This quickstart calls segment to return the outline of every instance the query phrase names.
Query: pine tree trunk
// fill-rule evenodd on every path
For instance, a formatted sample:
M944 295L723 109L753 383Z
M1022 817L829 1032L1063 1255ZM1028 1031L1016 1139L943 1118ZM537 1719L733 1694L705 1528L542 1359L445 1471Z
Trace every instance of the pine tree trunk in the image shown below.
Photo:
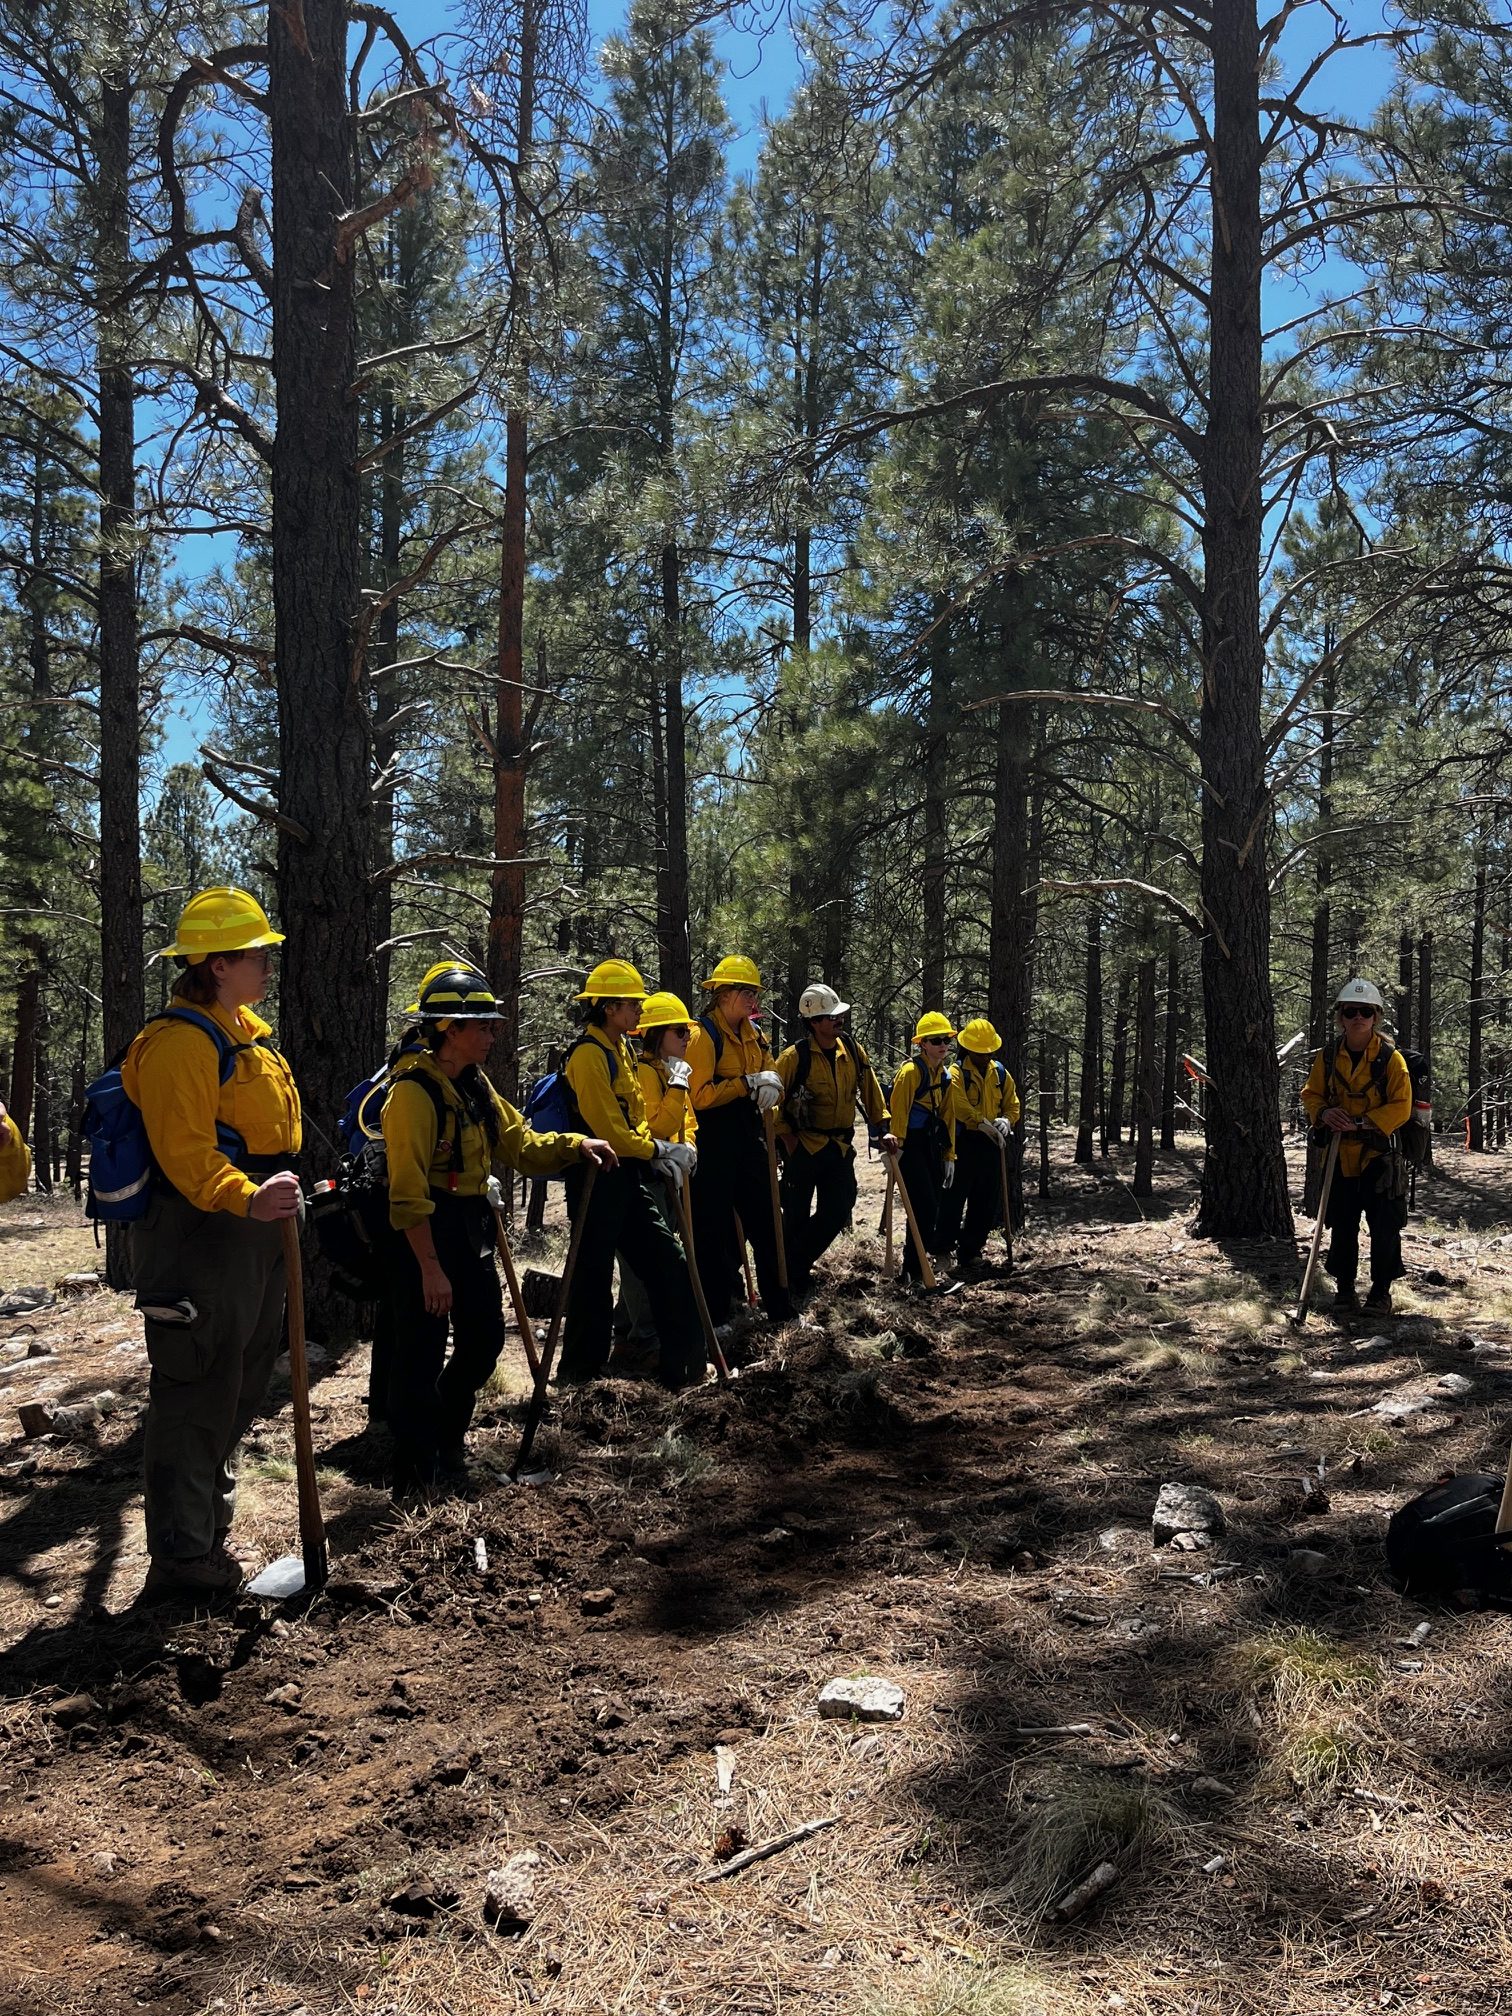
M1417 1048L1424 1061L1426 1086L1431 1098L1433 1062L1433 932L1425 931L1420 934L1418 946L1418 969ZM1433 1167L1431 1137L1426 1167ZM1436 1116L1434 1126L1435 1132L1440 1124Z
M1213 62L1212 206L1208 425L1202 452L1203 524L1202 638L1204 671L1199 734L1202 779L1202 900L1210 926L1202 941L1203 992L1210 1087L1198 1233L1214 1237L1292 1237L1280 1122L1274 1012L1270 981L1269 811L1261 707L1264 661L1260 613L1262 509L1260 43L1255 0L1230 0L1212 11L1209 39Z
M518 1059L525 909L525 870L519 865L526 853L526 783L528 763L524 701L524 617L526 582L528 416L523 404L512 405L506 416L505 492L501 546L496 702L492 727L494 747L493 850L496 861L512 864L491 871L487 975L501 1006L501 1022L489 1059L489 1074L505 1098L514 1101L519 1091Z
M36 1079L36 1044L40 989L40 974L34 969L22 977L17 990L10 1085L6 1103L10 1117L22 1137L34 1147L32 1119Z
M388 866L394 858L396 789L392 774L398 740L391 724L398 702L395 676L387 669L398 661L401 626L400 598L395 596L379 611L373 657L373 765L379 781L374 792L374 850L376 866ZM376 583L387 594L400 578L406 457L402 445L386 455L378 471L378 524L379 546ZM387 879L375 884L373 906L376 984L380 1001L388 1000L391 951L385 948L393 930L393 886ZM379 406L379 435L386 441L402 431L412 417L385 394Z
M1315 851L1315 896L1309 966L1308 1026L1309 1048L1315 1052L1323 1049L1332 1034L1330 967L1332 924L1330 893L1332 882L1332 851L1326 839ZM1320 831L1329 832L1333 816L1332 790L1335 754L1335 677L1330 669L1320 683L1320 728L1318 817ZM1315 1217L1320 1196L1325 1150L1309 1137L1305 1148L1303 1208L1308 1217ZM1325 627L1324 650L1332 649L1332 631Z
M1117 988L1113 1033L1110 1086L1108 1098L1109 1120L1108 1134L1112 1145L1122 1145L1122 1122L1127 1081L1129 1016L1131 980L1127 970L1120 975Z
M76 1200L81 1197L83 1185L83 1120L86 1101L86 1073L83 1059L76 1056L73 1065L68 1121L68 1141L65 1166L66 1181Z
M1087 1165L1094 1160L1093 1133L1096 1120L1099 1035L1102 1015L1101 960L1101 918L1096 906L1089 906L1086 919L1084 1007L1077 1133L1074 1151L1074 1162Z
M952 701L951 634L942 599L937 599L931 612L935 627L930 642L930 675L925 718L923 757L922 944L921 1007L927 1010L945 1010L946 905L948 838L947 796L949 788L950 717Z
M46 992L39 987L34 1052L35 1089L32 1140L35 1183L39 1191L50 1196L54 1188L55 1120L52 1093L48 1003Z
M1399 959L1398 988L1395 1001L1396 1034L1399 1047L1406 1049L1413 1047L1414 967L1414 942L1410 930L1402 930L1399 940Z
M1177 1098L1179 1059L1179 989L1180 977L1179 944L1176 925L1169 930L1166 963L1165 1008L1162 1071L1160 1143L1164 1150L1174 1150L1176 1146Z
M1039 1169L1038 1192L1041 1198L1049 1198L1051 1194L1049 1167L1050 1122L1054 1103L1051 1090L1048 1039L1042 1035L1039 1047L1038 1089L1037 1095L1039 1144Z
M1486 1147L1484 1073L1485 979L1484 967L1487 866L1484 844L1477 843L1473 897L1467 1056L1468 1097L1467 1113L1469 1150L1483 1153Z
M1042 772L1034 760L1040 733L1040 710L999 706L992 836L991 919L988 984L988 1014L1003 1039L1002 1058L1020 1086L1028 1079L1038 914L1038 883L1044 800ZM1016 1226L1024 1223L1022 1155L1014 1159L1010 1180L1010 1200Z
M1141 961L1138 971L1137 1021L1138 1029L1135 1111L1135 1168L1131 1191L1137 1199L1153 1194L1153 1157L1158 1085L1156 1035L1156 962L1152 956Z
M287 934L280 980L280 1045L290 1059L308 1113L327 1129L346 1091L378 1052L383 1027L373 959L373 818L367 676L354 661L360 549L357 407L352 391L355 344L353 251L338 246L338 219L352 209L355 176L346 91L347 8L342 0L305 0L299 9L269 5L269 101L272 147L273 351L278 419L272 466L272 557L280 742L280 831L278 861L279 925ZM312 1297L312 1318L330 1323L330 1304Z

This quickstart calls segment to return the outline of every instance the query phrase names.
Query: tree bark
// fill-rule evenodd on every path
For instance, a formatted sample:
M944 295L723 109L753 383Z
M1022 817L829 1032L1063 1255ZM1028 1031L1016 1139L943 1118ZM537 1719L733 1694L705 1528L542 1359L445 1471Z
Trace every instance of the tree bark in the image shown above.
M279 924L287 935L280 986L280 1043L295 1070L306 1109L324 1125L380 1048L382 1021L372 950L374 830L366 669L355 658L360 546L357 403L352 395L355 327L352 260L338 250L338 219L352 209L355 173L346 91L347 10L343 0L304 0L297 9L274 3L268 9L269 101L272 148L273 344L277 421L272 467L272 552L280 755L278 876Z
M1487 863L1484 842L1477 842L1473 896L1467 1054L1468 1100L1467 1108L1468 1146L1472 1152L1484 1152L1486 1146L1484 1068L1485 984L1485 924L1487 885Z
M1095 905L1089 905L1086 918L1084 1007L1077 1133L1073 1160L1079 1164L1090 1164L1094 1158L1093 1134L1097 1115L1097 1081L1102 1013L1101 955L1101 916Z
M1203 681L1199 734L1202 780L1202 898L1209 923L1201 948L1210 1089L1198 1232L1205 1236L1290 1237L1293 1233L1280 1126L1273 998L1270 983L1269 809L1261 712L1264 658L1260 616L1263 415L1261 405L1261 60L1255 0L1228 0L1212 11L1209 37L1213 67L1208 421L1202 449L1203 533L1202 641Z
M930 612L934 626L929 649L929 677L923 738L922 963L920 1006L924 1009L944 1011L946 1004L946 898L949 841L947 803L949 784L950 716L952 700L951 632L943 600L937 598Z
M1433 956L1434 934L1429 930L1420 934L1418 949L1418 975L1417 1048L1424 1061L1424 1090L1432 1097L1433 1043L1432 1005L1433 1001ZM1432 1168L1432 1142L1430 1138L1427 1167ZM1434 1132L1440 1124L1435 1118Z
M1399 940L1399 958L1398 987L1395 1000L1396 1035L1400 1047L1405 1049L1413 1047L1414 967L1414 942L1410 930L1402 930Z
M34 1148L32 1120L36 1075L36 1045L41 975L34 969L22 977L17 990L10 1084L6 1103L10 1117L20 1134Z
M1153 1158L1158 1078L1156 1035L1156 962L1152 956L1141 961L1138 971L1137 1021L1138 1033L1135 1102L1135 1167L1132 1185L1133 1196L1141 1198L1153 1195Z
M1173 925L1168 934L1166 965L1165 1007L1162 1073L1160 1142L1164 1150L1175 1150L1176 1141L1179 1054L1180 986L1179 944L1177 927Z
M1108 1136L1112 1145L1121 1145L1123 1113L1128 1074L1129 1007L1131 991L1131 975L1125 970L1119 977L1116 994L1108 1101Z
M34 1173L37 1190L50 1196L53 1192L56 1143L55 1113L52 1089L48 1002L46 991L39 987L34 1045L35 1082L32 1137Z
M96 135L95 256L99 302L95 328L98 387L99 529L98 625L99 671L99 859L102 1037L107 1060L122 1051L145 1022L140 818L140 670L135 481L135 397L130 310L119 305L131 263L130 181L132 96L128 62L102 74ZM128 1286L128 1262L122 1233L106 1228L106 1279L116 1289ZM125 50L129 40L122 32L111 46Z

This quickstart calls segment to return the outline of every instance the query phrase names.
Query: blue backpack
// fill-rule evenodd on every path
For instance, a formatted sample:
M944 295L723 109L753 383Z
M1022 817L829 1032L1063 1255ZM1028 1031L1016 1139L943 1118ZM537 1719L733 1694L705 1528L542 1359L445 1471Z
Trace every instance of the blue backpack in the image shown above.
M367 1143L380 1135L382 1105L393 1082L394 1068L403 1057L419 1053L423 1046L418 1041L400 1048L377 1070L352 1088L347 1095L338 1123L338 1134L343 1149L350 1156L359 1156ZM422 1074L420 1081L429 1092L433 1088ZM369 1123L371 1118L377 1118L380 1124L376 1126Z
M123 1223L137 1221L147 1213L158 1172L141 1112L125 1091L120 1070L125 1050L87 1087L82 1132L91 1152L85 1216L98 1223ZM225 1085L234 1073L237 1053L253 1046L234 1042L211 1018L185 1006L175 1006L149 1018L149 1023L159 1020L182 1020L200 1029L217 1047L220 1085ZM234 1164L245 1155L245 1143L236 1131L217 1122L217 1144Z
M527 1092L522 1109L523 1117L532 1130L541 1133L586 1132L564 1065L561 1069L548 1072L534 1081ZM613 1051L604 1050L610 1085L615 1084L620 1061ZM580 1036L568 1051L569 1059L580 1046L594 1039Z

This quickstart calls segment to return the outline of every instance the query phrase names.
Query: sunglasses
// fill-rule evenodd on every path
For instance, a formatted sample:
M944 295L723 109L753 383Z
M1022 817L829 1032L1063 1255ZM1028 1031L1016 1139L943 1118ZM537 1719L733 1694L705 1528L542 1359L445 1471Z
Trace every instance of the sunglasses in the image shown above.
M1377 1011L1367 1006L1347 1006L1339 1009L1340 1018L1346 1020L1373 1019Z
M921 1047L947 1047L952 1039L943 1037L934 1037L922 1039Z
M688 1025L663 1025L662 1033L669 1034L683 1038L688 1038L690 1034L690 1029Z

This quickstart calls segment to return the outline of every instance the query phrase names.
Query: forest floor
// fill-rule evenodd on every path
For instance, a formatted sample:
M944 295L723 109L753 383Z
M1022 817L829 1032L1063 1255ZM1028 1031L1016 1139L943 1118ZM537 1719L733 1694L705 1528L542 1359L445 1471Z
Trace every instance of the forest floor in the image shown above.
M1217 1246L1190 1237L1199 1144L1159 1158L1155 1198L1135 1206L1124 1160L1074 1171L1065 1139L1019 1243L1019 1270L941 1300L908 1299L877 1281L877 1177L803 1324L748 1337L743 1377L684 1396L607 1382L554 1407L541 1447L557 1479L397 1516L364 1415L366 1348L319 1369L314 1424L335 1565L328 1594L284 1615L249 1600L211 1617L132 1607L143 1573L138 1482L145 1359L128 1303L100 1290L0 1325L0 2009L7 2016L160 2009L167 2016L481 2016L514 2010L666 2016L1087 2016L1099 2011L1332 2015L1512 2010L1512 1617L1429 1609L1392 1591L1380 1547L1388 1512L1443 1471L1502 1467L1512 1392L1512 1159L1443 1152L1406 1243L1412 1273L1393 1321L1285 1328L1300 1266L1291 1247ZM296 1544L289 1412L281 1385L248 1444L238 1536L268 1559ZM94 1264L70 1206L29 1199L0 1219L0 1287ZM1207 1552L1152 1551L1151 1510L1165 1480L1207 1485L1226 1508L1228 1532ZM866 1673L899 1683L904 1719L870 1728L817 1717L824 1682ZM109 1390L121 1404L82 1439L20 1438L16 1405ZM533 1922L513 1934L484 1922L486 1872L535 1852ZM524 1391L516 1342L474 1435L479 1455L509 1461ZM732 1852L815 1819L835 1824L724 1880L705 1881ZM1069 1923L1046 1909L1104 1858L1118 1880Z

